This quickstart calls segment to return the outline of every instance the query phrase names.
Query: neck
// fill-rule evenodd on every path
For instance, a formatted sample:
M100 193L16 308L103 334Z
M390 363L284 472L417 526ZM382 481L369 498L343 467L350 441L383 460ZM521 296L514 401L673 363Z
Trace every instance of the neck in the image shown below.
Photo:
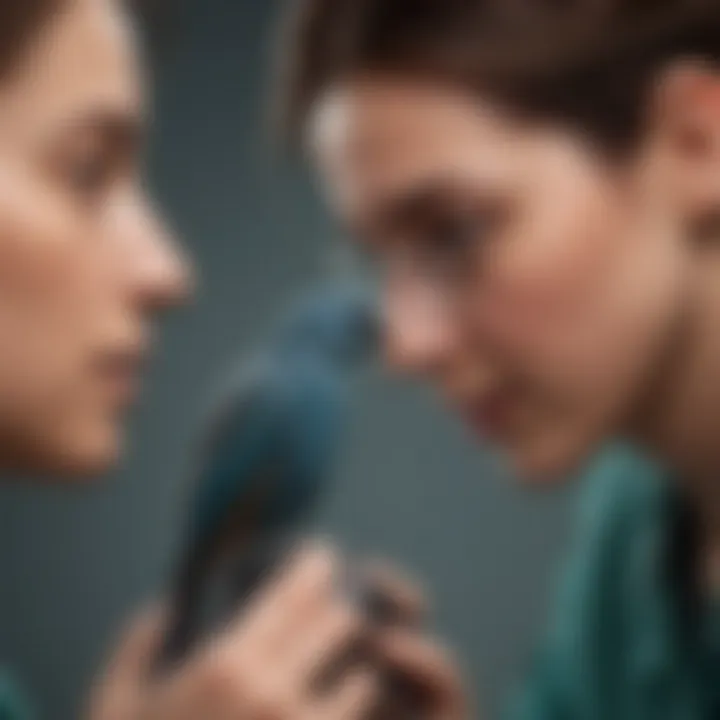
M652 393L652 400L643 409L642 418L635 426L634 438L671 467L707 517L706 521L717 527L717 535L720 539L720 249L719 243L705 247L698 259L680 331L663 365L663 371Z

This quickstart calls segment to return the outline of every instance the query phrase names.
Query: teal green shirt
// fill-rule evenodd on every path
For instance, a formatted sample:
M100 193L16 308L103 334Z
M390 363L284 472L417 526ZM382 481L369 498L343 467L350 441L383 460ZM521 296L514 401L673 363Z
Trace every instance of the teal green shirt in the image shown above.
M33 717L29 707L25 699L11 680L9 674L3 674L0 667L0 720L29 720Z
M617 449L604 455L588 475L578 517L578 532L557 600L554 619L531 670L529 680L511 709L510 720L720 720L720 614L688 605L681 590L683 580L676 570L689 567L678 528L678 503L667 478L660 469L628 451ZM17 691L0 675L0 720L25 720L29 714Z
M681 503L666 475L656 466L625 449L616 449L604 455L586 478L578 519L577 537L562 582L551 627L533 663L528 682L511 709L510 720L720 720L720 615L696 600L697 594L688 591L692 558L687 552L690 522L683 529Z

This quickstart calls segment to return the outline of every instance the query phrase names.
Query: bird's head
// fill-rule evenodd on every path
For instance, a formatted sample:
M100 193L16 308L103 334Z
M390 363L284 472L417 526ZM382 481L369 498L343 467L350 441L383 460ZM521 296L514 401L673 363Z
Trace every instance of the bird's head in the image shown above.
M282 352L294 356L309 356L328 361L340 369L351 369L371 358L377 347L380 334L380 324L376 300L371 291L360 285L349 285L327 289L313 294L299 303L279 330L278 343Z

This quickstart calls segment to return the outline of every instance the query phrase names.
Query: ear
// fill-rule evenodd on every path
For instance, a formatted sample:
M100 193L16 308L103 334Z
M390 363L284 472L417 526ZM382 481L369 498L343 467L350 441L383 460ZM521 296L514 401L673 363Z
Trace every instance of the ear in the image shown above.
M661 76L656 86L651 125L654 129L654 135L664 156L663 168L666 173L668 194L676 208L692 222L704 223L707 216L720 216L720 71L699 61L678 63L668 68Z

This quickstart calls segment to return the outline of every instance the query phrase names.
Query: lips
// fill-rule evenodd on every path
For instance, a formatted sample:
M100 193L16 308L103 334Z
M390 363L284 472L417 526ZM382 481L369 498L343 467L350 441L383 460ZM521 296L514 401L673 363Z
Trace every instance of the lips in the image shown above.
M483 438L499 440L508 435L511 429L512 417L512 402L506 393L496 392L481 399L466 404L463 413L471 427Z
M123 406L130 404L137 396L139 389L141 375L147 352L140 345L116 350L105 353L100 361L99 366L100 373L104 382L110 390L114 401Z

